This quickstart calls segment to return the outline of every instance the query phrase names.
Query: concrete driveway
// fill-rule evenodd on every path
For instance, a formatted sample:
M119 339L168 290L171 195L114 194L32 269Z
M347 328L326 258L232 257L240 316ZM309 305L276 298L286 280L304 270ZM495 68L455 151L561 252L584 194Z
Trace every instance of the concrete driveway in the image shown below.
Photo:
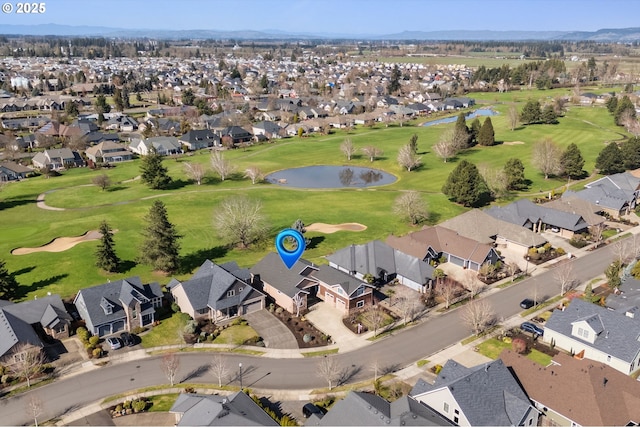
M324 302L319 302L313 306L309 312L305 316L316 328L325 334L330 336L334 344L338 344L341 351L345 351L349 345L357 341L367 340L361 335L356 335L343 325L342 319L344 315L342 311L330 306Z
M274 349L298 349L298 345L295 337L291 331L274 315L265 309L242 315L263 339L266 347Z

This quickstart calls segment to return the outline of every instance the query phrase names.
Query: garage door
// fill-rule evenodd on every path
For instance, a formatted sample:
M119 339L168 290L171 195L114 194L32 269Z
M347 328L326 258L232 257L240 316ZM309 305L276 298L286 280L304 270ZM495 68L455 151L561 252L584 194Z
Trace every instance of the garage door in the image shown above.
M111 334L111 325L109 324L105 324L107 325L102 325L98 327L98 336L103 336Z
M451 255L449 257L449 262L450 262L461 267L464 267L464 260L458 257Z
M262 309L262 300L258 300L253 302L249 303L243 305L243 314L251 313L259 310Z
M346 311L346 304L343 300L339 299L336 299L336 306L339 310Z
M124 320L120 320L113 323L112 332L113 333L123 330L124 330L125 326L125 322Z

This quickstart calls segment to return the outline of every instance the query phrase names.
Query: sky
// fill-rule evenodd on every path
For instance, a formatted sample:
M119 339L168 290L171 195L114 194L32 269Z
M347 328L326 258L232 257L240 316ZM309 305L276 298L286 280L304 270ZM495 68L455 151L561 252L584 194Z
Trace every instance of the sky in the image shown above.
M404 31L477 30L518 30L593 31L603 28L640 27L640 1L636 0L172 0L44 0L46 11L42 14L16 14L17 1L9 0L3 3L3 9L9 2L13 7L12 13L0 13L0 25L9 24L23 25L52 23L70 25L83 25L133 29L277 30L292 33L370 34L374 35L398 33Z

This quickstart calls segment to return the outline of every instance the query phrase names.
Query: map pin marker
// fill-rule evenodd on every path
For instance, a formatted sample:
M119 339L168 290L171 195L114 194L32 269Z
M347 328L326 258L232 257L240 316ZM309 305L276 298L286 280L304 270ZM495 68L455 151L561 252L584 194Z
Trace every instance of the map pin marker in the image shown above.
M300 259L305 249L305 242L304 238L300 232L294 229L289 228L280 232L276 237L275 244L277 250L283 262L289 270ZM284 243L287 238L295 239L297 246L294 250L289 250L285 248Z

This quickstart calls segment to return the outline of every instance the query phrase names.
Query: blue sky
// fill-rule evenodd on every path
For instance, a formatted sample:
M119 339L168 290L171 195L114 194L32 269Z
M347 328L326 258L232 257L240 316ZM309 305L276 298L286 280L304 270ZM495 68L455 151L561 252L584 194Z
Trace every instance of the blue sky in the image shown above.
M104 0L45 0L47 11L42 15L19 15L15 13L16 1L8 0L15 6L12 14L0 14L0 24L60 24L102 26L122 28L163 29L257 30L274 29L289 32L300 32L354 34L387 34L405 31L467 30L578 30L591 31L603 28L619 28L640 26L640 1L636 0L332 0Z

